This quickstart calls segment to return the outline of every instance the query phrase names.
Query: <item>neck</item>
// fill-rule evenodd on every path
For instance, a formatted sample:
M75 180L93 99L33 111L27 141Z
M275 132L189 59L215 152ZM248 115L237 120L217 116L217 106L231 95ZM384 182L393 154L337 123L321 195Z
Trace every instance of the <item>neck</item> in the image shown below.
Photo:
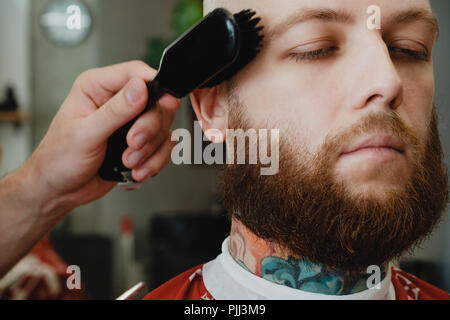
M236 262L248 271L256 275L269 281L296 289L316 293L334 295L347 295L367 290L367 280L371 274L363 273L357 273L328 267L317 263L313 263L304 259L293 257L283 248L273 243L264 240L258 237L241 223L234 218L232 223L229 246L230 253ZM386 264L382 269L381 280L386 276Z

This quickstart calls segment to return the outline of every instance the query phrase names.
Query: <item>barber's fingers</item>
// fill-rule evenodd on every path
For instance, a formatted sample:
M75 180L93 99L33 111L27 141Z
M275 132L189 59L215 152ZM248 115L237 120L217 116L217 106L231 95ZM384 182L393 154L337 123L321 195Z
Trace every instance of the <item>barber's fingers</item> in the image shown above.
M130 147L123 153L122 160L125 166L131 169L137 168L141 166L143 162L147 159L164 143L172 125L175 115L175 111L174 110L180 107L180 101L170 96L166 96L161 98L155 107L140 117L132 127L128 134L127 141Z
M158 105L164 108L169 111L176 111L180 108L181 104L181 102L180 100L175 98L168 94L164 94L160 99L159 98Z
M152 177L162 170L170 160L173 147L175 146L177 142L171 139L172 135L172 131L170 131L164 142L154 154L148 159L144 163L141 167L137 169L133 169L132 174L134 179L139 182L142 182L151 177Z
M139 115L144 109L147 103L148 95L147 87L144 80L137 78L132 78L125 87L96 111L89 115L86 120L86 132L92 140L102 143L106 141L113 133Z
M168 95L164 95L154 107L137 119L137 120L130 130L127 136L127 142L130 147L137 150L142 148L157 137L162 135L161 143L165 137L173 122L175 116L175 112L180 106L180 101Z
M158 72L142 61L132 61L106 67L93 69L83 72L77 79L75 83L82 93L92 101L92 107L98 107L102 106L126 85L132 78L139 78L146 82L152 80Z
M168 133L168 130L161 131L145 144L142 148L138 149L129 148L123 153L122 160L125 166L130 169L139 168L142 164L145 161L157 151L165 141Z

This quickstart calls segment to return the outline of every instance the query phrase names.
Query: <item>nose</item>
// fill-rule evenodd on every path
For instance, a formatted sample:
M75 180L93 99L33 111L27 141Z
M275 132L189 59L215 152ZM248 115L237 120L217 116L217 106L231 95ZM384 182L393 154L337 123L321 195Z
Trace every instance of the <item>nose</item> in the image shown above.
M355 109L363 109L367 108L383 110L389 109L394 111L403 103L403 84L389 53L387 46L379 36L373 36L370 38L366 38L366 44L364 47L364 54L358 53L352 67L353 70L360 70L360 72L355 72L356 77L353 77L353 86L349 86L350 91L347 96L351 98L350 105Z

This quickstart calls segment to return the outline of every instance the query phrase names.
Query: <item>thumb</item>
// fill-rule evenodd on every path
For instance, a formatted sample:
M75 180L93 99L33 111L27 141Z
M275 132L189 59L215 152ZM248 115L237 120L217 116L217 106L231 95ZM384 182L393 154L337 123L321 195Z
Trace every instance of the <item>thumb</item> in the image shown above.
M137 78L133 78L126 84L124 88L97 110L89 116L86 130L88 130L90 138L99 143L103 143L117 130L139 115L144 109L147 103L148 97L148 90L144 80Z

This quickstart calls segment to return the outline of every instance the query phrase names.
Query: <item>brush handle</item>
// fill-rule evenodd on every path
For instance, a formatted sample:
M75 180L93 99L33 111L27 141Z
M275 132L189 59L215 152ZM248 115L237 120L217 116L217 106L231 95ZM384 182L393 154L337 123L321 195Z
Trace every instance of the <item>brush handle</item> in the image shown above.
M103 180L124 183L136 182L134 180L130 182L131 176L131 170L124 165L122 161L122 156L124 152L128 147L126 139L128 132L139 117L153 107L162 95L159 85L159 81L156 79L147 84L149 95L148 103L144 111L140 115L116 131L108 140L107 145L107 149L104 161L99 170L99 175ZM127 181L126 175L129 177Z

